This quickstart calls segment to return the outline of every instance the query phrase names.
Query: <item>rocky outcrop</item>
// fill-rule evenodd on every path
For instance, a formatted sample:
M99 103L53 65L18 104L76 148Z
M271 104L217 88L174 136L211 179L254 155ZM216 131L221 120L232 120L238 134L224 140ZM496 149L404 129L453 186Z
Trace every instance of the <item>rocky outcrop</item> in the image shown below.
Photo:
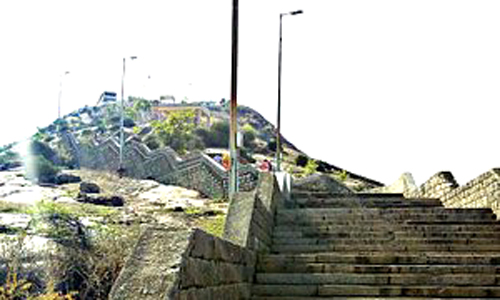
M315 174L296 181L293 185L293 189L302 190L306 190L318 192L325 192L345 194L349 194L354 193L348 187L329 176L321 174Z

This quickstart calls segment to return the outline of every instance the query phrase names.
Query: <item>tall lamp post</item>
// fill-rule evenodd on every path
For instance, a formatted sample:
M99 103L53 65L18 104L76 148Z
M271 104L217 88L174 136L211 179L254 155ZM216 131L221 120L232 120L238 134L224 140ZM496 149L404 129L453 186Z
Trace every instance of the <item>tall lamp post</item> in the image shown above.
M63 77L71 72L67 71L60 75L59 96L58 94L58 119L62 118L61 117L61 101L62 95Z
M237 140L237 75L238 53L238 22L239 10L238 6L239 4L238 0L233 0L232 25L232 49L231 72L231 88L230 111L230 160L231 164L230 168L229 187L229 196L231 200L233 196L238 190L238 178L237 171L238 163Z
M296 11L285 13L280 13L280 20L279 43L279 51L278 74L278 101L277 122L276 145L276 152L277 172L281 171L281 140L280 136L281 136L280 132L281 114L281 81L282 59L282 20L283 16L290 15L296 15L304 13L301 9Z
M126 62L126 57L124 57L123 60L123 69L121 87L121 100L120 133L120 141L119 162L119 166L118 173L121 177L123 175L125 171L123 165L123 159L124 137L124 82L125 78ZM132 56L128 58L132 59L131 60L137 59L137 56Z

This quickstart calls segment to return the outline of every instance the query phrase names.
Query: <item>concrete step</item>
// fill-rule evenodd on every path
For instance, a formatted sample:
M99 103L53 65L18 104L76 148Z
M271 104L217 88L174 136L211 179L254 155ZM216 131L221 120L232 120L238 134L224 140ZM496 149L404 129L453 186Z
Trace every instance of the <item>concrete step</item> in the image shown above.
M500 240L496 240L481 238L428 238L404 237L402 238L391 237L387 238L312 238L273 238L273 246L292 245L390 245L411 246L424 244L441 245L500 245Z
M500 274L500 265L459 264L455 265L423 264L361 264L335 263L285 263L281 261L273 261L268 260L257 263L257 273L354 273L358 274L365 273L403 274L410 273L438 275L457 274Z
M492 274L483 274L479 273L473 274L434 274L430 277L429 274L415 274L411 273L397 274L390 274L370 273L366 274L350 273L257 273L255 283L260 284L286 285L290 284L299 285L321 285L325 284L346 285L376 285L399 286L411 286L415 285L436 286L446 285L447 286L494 286L500 284L500 275Z
M365 245L361 244L339 245L332 244L312 245L308 244L286 245L278 245L280 244L271 246L271 253L315 253L342 252L365 251L390 251L413 252L438 251L451 251L466 252L470 251L487 252L500 252L500 244L418 244L406 245L390 244L386 245L382 244L373 244Z
M349 198L303 198L295 199L295 206L298 208L359 208L363 207L372 208L388 208L392 209L397 208L424 207L442 207L442 204L439 199L393 199L371 198L359 198L355 197Z
M353 264L376 265L384 264L393 265L456 265L491 265L495 266L500 265L500 253L488 252L479 253L475 252L460 252L456 253L444 252L401 252L397 253L390 251L381 251L377 252L349 252L327 253L289 254L268 254L260 255L258 259L259 264L271 264L286 265L314 263L325 264Z
M309 231L293 230L286 230L282 231L275 231L272 236L277 239L319 238L344 239L354 238L359 239L369 238L373 239L382 238L396 238L396 239L413 237L414 238L456 238L460 239L477 238L496 239L500 240L500 232L440 232L410 231L393 231L389 230L385 231L357 231L351 232L347 230L344 232L317 232L313 230Z
M397 231L420 232L430 233L431 232L500 232L500 223L495 222L486 224L479 223L453 224L440 223L424 224L393 224L383 223L377 225L377 227L363 226L358 224L354 225L346 224L328 224L300 225L292 225L288 224L275 226L274 232L291 231L298 231L310 233L334 233L338 232L342 233L351 232L392 232Z
M397 297L406 296L415 296L420 297L425 296L445 298L454 297L458 297L462 298L469 297L500 297L500 287L496 286L411 286L400 287L402 286L372 285L280 285L254 284L252 287L252 292L254 296L285 296L285 299L294 299L287 297L308 296L324 297L333 296L393 296Z

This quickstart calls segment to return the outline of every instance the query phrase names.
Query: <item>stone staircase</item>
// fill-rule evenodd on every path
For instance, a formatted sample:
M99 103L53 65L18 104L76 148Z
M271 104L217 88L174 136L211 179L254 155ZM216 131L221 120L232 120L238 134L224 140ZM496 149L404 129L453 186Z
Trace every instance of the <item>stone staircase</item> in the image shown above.
M252 300L317 299L456 299L500 298L500 224L490 209L445 209L438 199L407 199L397 194L339 194L304 192L297 192L292 195L294 208L281 208L276 213L271 253L259 255L254 283L252 289Z

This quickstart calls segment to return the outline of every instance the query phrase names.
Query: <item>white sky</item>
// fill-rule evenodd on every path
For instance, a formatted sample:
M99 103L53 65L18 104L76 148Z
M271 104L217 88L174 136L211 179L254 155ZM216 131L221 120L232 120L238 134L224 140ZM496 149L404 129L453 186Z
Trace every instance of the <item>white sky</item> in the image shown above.
M348 1L286 1L240 0L239 103L253 107L274 123L276 118L279 13L303 8L304 15L285 16L283 26L282 131L287 138L309 155L385 183L392 183L402 172L411 172L419 184L441 170L451 170L461 184L492 168L499 166L498 112L500 90L500 1L402 1ZM0 145L35 132L36 126L46 126L57 117L57 102L60 74L71 71L64 79L62 109L65 114L86 104L94 105L104 90L120 92L122 60L124 56L138 55L138 59L127 63L126 94L154 98L162 94L174 94L179 101L186 96L190 100L218 100L229 97L230 87L231 22L232 0L124 1L0 1Z

